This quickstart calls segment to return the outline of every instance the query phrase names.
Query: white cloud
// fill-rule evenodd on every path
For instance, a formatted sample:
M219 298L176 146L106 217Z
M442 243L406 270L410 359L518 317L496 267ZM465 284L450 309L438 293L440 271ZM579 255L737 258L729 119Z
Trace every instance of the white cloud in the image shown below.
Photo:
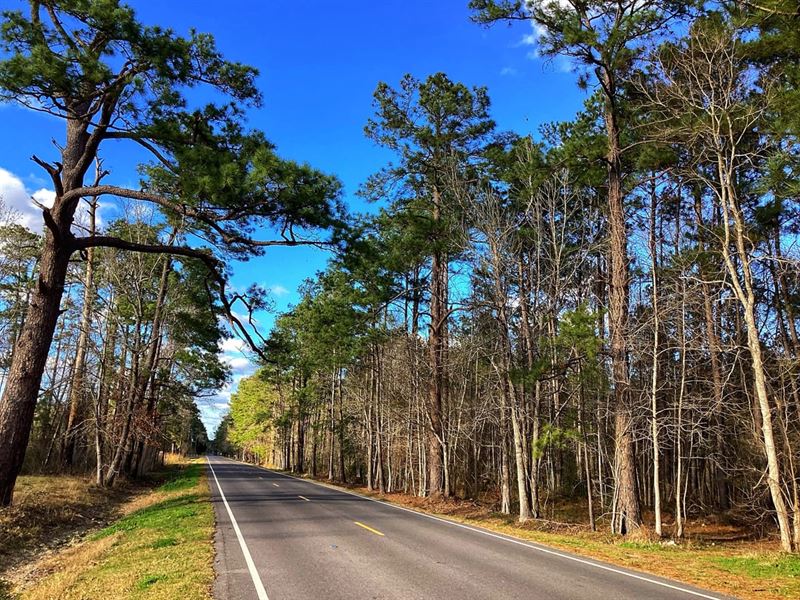
M202 398L195 400L200 411L200 415L209 436L212 438L216 430L224 415L229 411L230 399L232 394L230 384L213 396Z
M0 167L0 196L6 207L12 211L14 221L37 233L42 233L44 226L41 208L35 203L38 203L49 208L53 206L56 194L53 190L42 187L31 192L24 183L22 179L11 172ZM86 227L88 223L88 213L86 204L82 203L77 212L75 220L78 225ZM42 180L31 174L26 179L41 186ZM102 227L103 221L100 208L98 205L97 218L97 226Z
M246 343L242 340L238 338L227 338L220 343L220 351L224 353L242 353L246 348Z
M6 207L14 212L15 220L27 228L40 233L43 227L41 209L34 204L33 198L45 205L49 201L51 206L54 192L43 188L32 193L29 192L21 179L9 171L0 167L0 196Z
M542 36L546 33L546 29L544 27L532 20L531 19L530 23L532 31L529 33L523 36L520 42L521 45L532 46L536 46Z
M526 57L531 60L543 59L539 47L540 41L546 33L546 28L530 19L531 32L523 36L518 45L527 46L531 49L527 52ZM556 66L557 71L567 73L573 71L571 61L566 57L559 55L546 59ZM563 6L572 8L570 3L565 0L557 3Z
M255 369L255 365L247 353L248 347L244 341L235 337L223 339L218 346L221 354L221 360L229 366L236 381L242 376L250 375Z
M279 284L275 284L267 287L267 288L271 294L278 297L288 295L290 292L290 290L283 286Z
M251 370L252 368L252 364L250 360L244 356L236 357L227 356L223 356L222 360L228 364L232 371L236 374Z
M500 75L503 76L513 76L517 75L518 71L515 68L508 66L501 68Z
M232 373L232 380L210 397L198 399L198 404L203 422L209 435L213 436L223 416L229 411L231 398L238 387L239 382L245 377L252 375L256 369L256 364L249 359L244 353L246 347L243 341L236 338L229 338L220 342L221 360L230 366Z
M55 199L55 191L44 188L41 188L32 194L33 199L49 208L53 206Z

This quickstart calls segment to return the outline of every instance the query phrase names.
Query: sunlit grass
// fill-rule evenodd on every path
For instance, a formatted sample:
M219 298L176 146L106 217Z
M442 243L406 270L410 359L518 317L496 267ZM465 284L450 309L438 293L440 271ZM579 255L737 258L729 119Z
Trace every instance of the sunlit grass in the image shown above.
M214 518L203 464L197 462L172 468L178 470L173 477L154 492L140 499L134 511L92 536L87 542L57 556L51 566L52 574L21 595L22 599L39 600L55 598L71 599L92 598L133 598L197 600L210 598L210 587L213 580L213 542Z

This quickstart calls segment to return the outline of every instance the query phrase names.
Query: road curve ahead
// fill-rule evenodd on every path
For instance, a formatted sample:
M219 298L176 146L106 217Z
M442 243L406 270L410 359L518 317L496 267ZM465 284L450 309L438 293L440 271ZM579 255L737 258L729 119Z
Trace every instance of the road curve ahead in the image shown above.
M212 495L217 517L215 598L222 600L422 599L426 600L517 599L595 599L608 600L661 598L687 600L723 597L665 579L657 578L479 529L460 525L285 475L214 456L208 458Z

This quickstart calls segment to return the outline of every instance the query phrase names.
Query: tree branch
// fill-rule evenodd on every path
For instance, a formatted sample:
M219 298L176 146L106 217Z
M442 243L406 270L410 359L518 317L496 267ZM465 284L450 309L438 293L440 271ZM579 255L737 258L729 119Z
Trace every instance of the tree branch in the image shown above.
M223 264L208 251L184 246L174 246L163 244L143 244L109 236L93 236L77 238L72 241L72 249L77 250L83 250L93 247L106 247L152 254L166 254L196 259L202 261L208 269L211 278L217 286L217 294L229 321L233 326L235 332L242 336L251 349L263 360L269 362L268 358L252 337L240 320L234 313L231 301L227 298L226 291L227 282L222 271Z

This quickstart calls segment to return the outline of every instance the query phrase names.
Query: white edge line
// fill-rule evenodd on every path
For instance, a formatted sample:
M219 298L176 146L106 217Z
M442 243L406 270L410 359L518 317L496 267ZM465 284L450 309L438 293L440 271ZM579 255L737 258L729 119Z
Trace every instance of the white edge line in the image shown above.
M268 596L255 566L248 548L240 529L226 498L222 488L214 471L209 457L207 457L209 467L211 471L232 524L242 551L259 600L269 600Z
M309 483L347 494L420 516L465 529L488 536L562 558L646 582L710 600L720 600L720 596L713 596L634 573L582 558L508 536L499 534L446 519L398 505L372 498L346 489L309 479L302 478L239 461L234 461L248 466L258 468L285 477Z

